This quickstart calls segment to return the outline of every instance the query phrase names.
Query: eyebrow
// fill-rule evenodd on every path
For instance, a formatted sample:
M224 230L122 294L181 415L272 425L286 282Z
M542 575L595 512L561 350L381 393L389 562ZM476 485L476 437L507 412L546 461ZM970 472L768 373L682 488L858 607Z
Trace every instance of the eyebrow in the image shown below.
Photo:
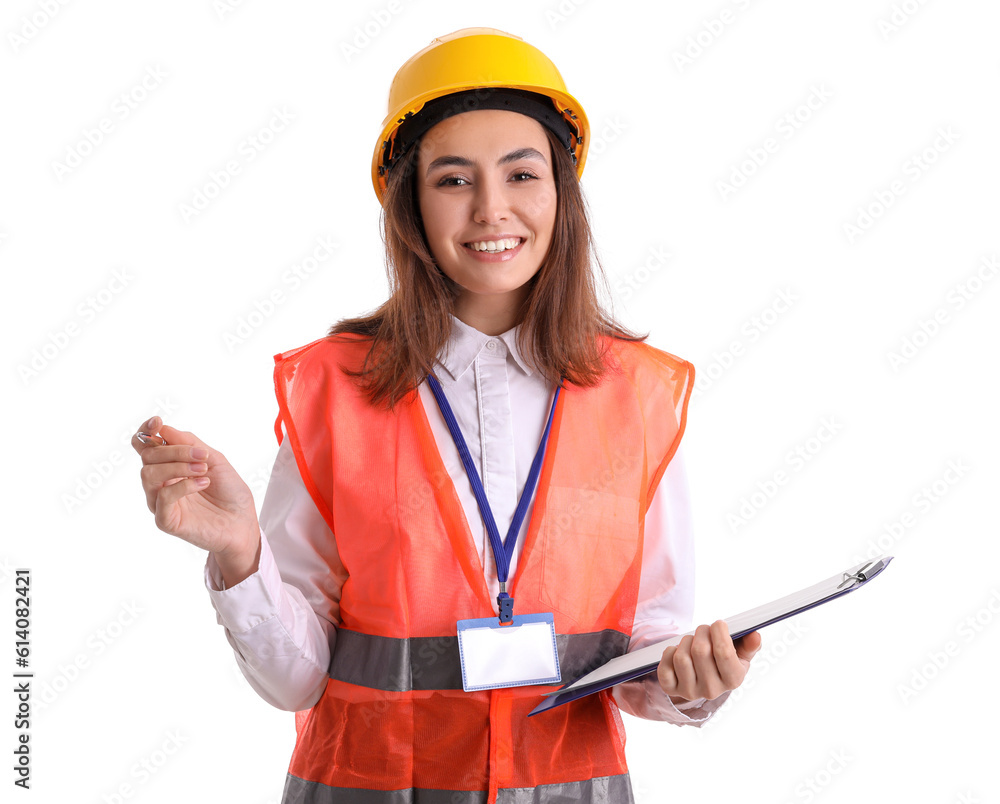
M499 159L497 165L504 165L525 159L533 159L545 162L545 158L537 149L530 147L523 147L510 152ZM428 165L427 174L438 168L450 166L472 168L476 163L465 157L453 155L445 155L435 159Z

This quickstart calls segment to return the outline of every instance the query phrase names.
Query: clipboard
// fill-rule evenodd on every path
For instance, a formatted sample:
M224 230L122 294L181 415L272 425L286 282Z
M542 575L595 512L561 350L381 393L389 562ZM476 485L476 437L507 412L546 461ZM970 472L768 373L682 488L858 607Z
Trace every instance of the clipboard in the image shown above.
M744 635L834 600L865 585L887 567L894 556L881 556L857 565L822 582L758 607L725 619L734 640ZM613 658L605 664L556 690L546 694L546 698L529 713L529 717L611 687L619 683L641 677L656 670L663 652L667 647L678 644L684 636L696 633L690 631L635 651Z

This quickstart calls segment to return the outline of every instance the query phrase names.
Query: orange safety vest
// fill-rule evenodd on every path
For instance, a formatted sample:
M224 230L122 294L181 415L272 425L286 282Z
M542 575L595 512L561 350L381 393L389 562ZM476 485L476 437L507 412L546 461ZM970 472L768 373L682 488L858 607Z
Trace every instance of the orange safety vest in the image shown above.
M414 390L391 412L373 407L356 384L338 366L359 369L371 342L360 336L341 333L274 356L276 392L280 410L274 429L280 444L284 421L304 484L336 537L338 554L349 575L342 589L338 629L325 690L313 708L296 714L296 739L282 802L362 802L372 804L519 802L632 802L623 723L609 690L529 718L525 717L554 686L530 686L466 693L462 688L456 620L497 616L474 540L453 483L443 463L419 395ZM639 585L644 518L650 500L683 432L694 366L646 344L607 339L610 371L598 387L585 388L566 382L558 400L523 550L509 588L519 613L553 612L562 678L568 682L628 649Z

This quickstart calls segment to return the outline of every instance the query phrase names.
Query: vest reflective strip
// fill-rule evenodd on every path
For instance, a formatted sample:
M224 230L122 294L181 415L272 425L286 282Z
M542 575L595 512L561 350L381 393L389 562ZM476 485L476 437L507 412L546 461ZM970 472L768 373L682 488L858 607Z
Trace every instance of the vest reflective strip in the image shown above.
M566 802L589 804L635 804L628 773L619 775L602 777L584 781L544 785L534 788L500 789L497 796L497 804L562 804Z
M318 782L310 782L288 774L280 804L486 804L488 791L457 791L422 789L410 789L386 791L336 787L331 787Z
M413 691L463 689L458 641L456 636L399 638L378 636L338 628L334 650L329 670L330 678L359 686L388 691ZM575 634L557 634L556 639L562 678L565 683L581 676L627 650L629 637L621 632L608 629L598 632Z
M308 782L288 773L281 804L387 804L486 804L487 791L455 791L420 789L384 791L336 787L330 787L317 782ZM541 785L535 788L502 788L498 791L497 804L537 804L573 802L577 804L635 804L628 773L575 782Z

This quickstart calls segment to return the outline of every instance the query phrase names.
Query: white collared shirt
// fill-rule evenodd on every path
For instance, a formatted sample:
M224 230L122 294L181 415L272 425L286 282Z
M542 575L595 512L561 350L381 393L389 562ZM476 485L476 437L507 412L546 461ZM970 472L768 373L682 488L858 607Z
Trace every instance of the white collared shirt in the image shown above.
M212 553L206 558L205 581L218 616L246 679L264 699L281 709L301 710L316 702L325 682L339 619L340 589L347 575L337 555L335 537L313 502L297 471L272 472L260 513L261 547L258 571L227 591ZM517 328L491 337L453 317L453 331L435 371L480 475L502 539L506 536L545 426L555 388L533 369L516 346ZM692 628L694 582L693 544L686 478L679 448L666 469L646 514L641 574L630 651ZM460 456L427 381L417 387L441 457L455 486L478 550L492 597L500 590L486 529ZM614 687L614 697L624 711L645 718L699 726L724 702L729 693L707 702L702 699L675 707L652 676ZM533 506L534 494L517 536L509 576L513 578ZM274 466L295 466L289 439L283 437Z

